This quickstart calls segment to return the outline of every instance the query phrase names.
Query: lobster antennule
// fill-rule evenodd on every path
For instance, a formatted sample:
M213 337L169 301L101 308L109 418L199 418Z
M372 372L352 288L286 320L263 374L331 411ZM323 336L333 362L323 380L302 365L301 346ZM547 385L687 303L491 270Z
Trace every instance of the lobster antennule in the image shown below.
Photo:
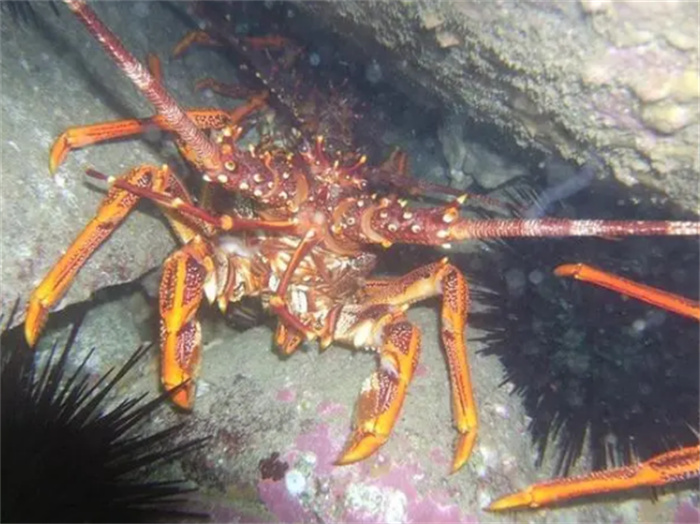
M67 5L112 59L144 95L155 108L157 112L167 123L174 133L191 148L208 171L215 172L220 171L222 163L218 149L196 126L177 102L167 91L159 80L152 75L145 66L132 55L124 46L116 35L101 21L93 10L88 6L84 0L64 0Z

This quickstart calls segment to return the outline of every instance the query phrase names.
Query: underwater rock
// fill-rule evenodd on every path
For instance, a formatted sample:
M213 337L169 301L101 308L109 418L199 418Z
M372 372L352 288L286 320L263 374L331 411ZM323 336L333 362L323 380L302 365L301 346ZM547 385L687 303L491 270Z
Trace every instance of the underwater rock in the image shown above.
M465 125L468 120L465 115L453 114L446 118L437 132L443 154L448 165L448 173L452 186L461 189L466 189L472 181L476 181L483 189L493 189L506 184L513 179L527 174L527 168L502 157L487 146L471 140L465 136Z
M462 169L463 164L467 153L464 138L464 125L465 117L461 115L452 114L443 122L437 133L440 143L443 155L448 165L448 175L451 180L453 187L465 188L472 182L467 176Z
M514 163L499 155L489 148L476 142L466 142L465 147L466 153L462 167L463 171L471 175L483 189L493 189L506 184L515 178L526 175L528 170L525 166Z
M473 123L493 125L514 136L520 145L537 147L582 165L589 149L599 151L603 163L617 180L629 185L640 183L663 192L688 211L700 208L700 195L688 187L697 188L700 169L696 156L698 116L689 109L700 94L698 87L697 3L645 4L630 2L593 1L545 3L446 2L430 1L417 3L367 2L298 2L297 7L344 35L371 56L382 57L381 63L387 80L402 88L416 100L430 100L459 114L468 113ZM446 47L440 35L448 32L454 36ZM665 103L648 109L646 102Z

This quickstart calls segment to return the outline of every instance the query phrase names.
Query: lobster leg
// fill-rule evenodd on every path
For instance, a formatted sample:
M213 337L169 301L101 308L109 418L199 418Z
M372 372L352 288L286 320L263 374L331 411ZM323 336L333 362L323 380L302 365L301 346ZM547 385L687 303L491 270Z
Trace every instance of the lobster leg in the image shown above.
M475 442L478 424L464 337L469 302L468 285L463 275L444 258L438 262L417 269L398 279L385 279L367 282L365 288L366 297L361 304L367 310L359 319L366 319L367 313L380 306L405 308L418 301L442 294L441 333L447 359L452 390L453 415L459 435L452 464L452 472L462 467L469 457ZM385 330L386 343L382 350L382 365L366 384L361 395L355 431L340 461L346 463L362 459L370 454L386 441L396 419L405 394L405 386L411 379L414 368L402 363L401 359L410 357L413 367L417 363L419 340L417 327L403 328L403 335L393 341L393 332ZM333 339L348 339L342 332L334 333ZM391 398L391 402L372 403ZM341 323L335 321L337 332Z
M199 45L213 47L221 47L225 44L205 31L195 30L187 33L176 45L173 50L172 55L176 58L180 57L184 54L194 45ZM240 84L227 84L217 81L212 78L204 78L196 82L195 90L209 89L212 91L224 96L236 99L247 98L253 94L251 90ZM273 37L269 38L254 38L250 37L241 39L241 43L249 41L251 46L280 47L287 44L288 41Z
M55 141L51 148L49 160L49 168L52 175L63 162L70 151L105 141L120 139L144 133L152 129L161 129L165 131L175 131L169 120L158 114L151 118L137 119L127 119L70 128L62 133ZM239 106L229 112L215 109L197 109L184 111L198 129L211 129L218 130L228 126L234 126L251 113L264 105L266 94L250 97L248 103ZM158 83L162 82L162 70L160 61L156 55L149 54L147 58L149 72ZM184 157L196 162L196 154L191 152L185 141L178 140L178 146Z
M151 118L135 119L129 119L72 127L63 132L52 144L49 157L49 168L52 175L64 161L70 151L106 141L125 138L145 133L150 130L155 129L167 130L167 123L159 115ZM225 111L211 110L203 111L187 111L188 116L196 122L199 128L203 127L200 122L210 123L214 120L225 122L226 115Z
M220 47L224 44L210 36L207 32L200 30L194 30L188 32L176 45L172 53L173 57L177 58L184 54L191 46L195 44L207 46Z
M198 165L204 166L205 170L215 178L222 169L222 162L219 150L191 120L177 102L165 89L161 82L144 67L123 45L120 41L83 0L63 0L119 68L143 94L155 108L158 115L168 122L168 126L187 146L197 160Z
M254 91L240 84L229 84L221 82L209 77L195 81L195 91L199 91L207 89L213 92L226 97L236 99L240 99L247 98L252 95Z
M660 454L644 462L634 465L602 471L597 471L590 474L576 477L557 479L531 485L524 490L498 499L489 505L488 511L498 511L540 507L544 505L589 495L612 492L646 486L660 486L700 475L700 446L691 446ZM556 267L555 275L571 277L623 293L632 297L682 315L700 320L700 304L695 301L625 279L583 264L567 264Z
M137 195L113 185L103 200L96 215L77 237L68 249L32 293L29 301L25 325L25 337L31 347L35 344L44 325L49 311L63 296L77 273L91 255L102 244L127 216L141 198ZM130 171L123 179L135 187L151 188L155 191L161 191L168 186L170 177L167 166L159 169L152 166L143 166Z
M54 142L51 148L49 158L49 168L52 175L64 161L69 152L77 149L111 140L121 139L145 133L153 129L160 129L166 131L171 131L168 122L159 115L149 118L119 120L69 128L60 135ZM264 96L251 97L248 103L227 112L215 109L198 109L185 111L187 115L199 129L207 130L212 129L217 130L234 125L251 113L264 105Z
M186 190L165 165L160 170L146 166L134 170L124 177L114 181L97 214L31 296L25 326L25 335L31 346L35 343L50 308L64 294L73 278L88 258L124 219L142 197L150 198L161 207L178 237L185 245L166 260L160 287L160 299L162 371L162 383L167 390L177 389L172 399L179 407L190 408L194 400L196 375L198 371L201 347L201 329L195 317L205 291L211 300L217 298L219 284L216 279L212 247L199 232L209 235L213 233L208 215L189 217L189 225L179 211L194 207ZM261 221L243 221L246 226L256 228ZM90 172L93 177L106 178L99 173ZM178 388L185 382L187 386Z
M700 474L700 444L663 453L636 465L595 472L584 476L565 478L535 484L520 492L505 496L491 503L486 509L490 511L500 511L527 508L536 508L544 505L588 495L612 492L647 486L660 486L673 482L696 477Z
M304 341L310 340L318 335L313 328L308 326L290 310L286 297L289 285L294 272L303 258L309 254L318 241L315 235L311 233L307 233L298 246L292 256L279 283L276 291L270 299L270 308L279 318L274 337L275 344L283 355L291 355Z
M356 406L353 430L344 450L335 463L341 465L353 463L368 457L387 441L400 412L408 386L412 378L419 358L421 343L420 330L403 316L403 309L388 305L368 306L349 305L344 307L339 311L333 339L338 341L348 343L358 347L379 347L380 363L377 369L365 380Z
M280 319L277 325L274 336L274 341L276 346L283 355L287 356L295 352L306 339L305 331L300 331L286 324L284 320Z
M558 266L555 270L556 276L565 276L588 282L630 296L639 300L684 316L700 321L700 304L684 297L625 279L621 277L605 272L584 264L566 264Z
M173 50L173 57L177 58L184 54L194 44L213 47L222 47L224 43L208 34L206 31L198 30L194 30L189 32L178 42ZM290 40L282 36L272 35L273 36L251 37L242 37L240 40L241 45L246 45L255 49L280 49L294 45Z
M177 390L172 397L175 404L185 409L190 409L194 403L196 385L195 381L199 367L201 348L201 327L195 316L204 295L205 286L214 275L214 264L211 246L199 236L195 236L190 242L171 255L165 262L159 291L160 317L161 375L163 385L167 391L177 388L184 382L188 382L186 386Z

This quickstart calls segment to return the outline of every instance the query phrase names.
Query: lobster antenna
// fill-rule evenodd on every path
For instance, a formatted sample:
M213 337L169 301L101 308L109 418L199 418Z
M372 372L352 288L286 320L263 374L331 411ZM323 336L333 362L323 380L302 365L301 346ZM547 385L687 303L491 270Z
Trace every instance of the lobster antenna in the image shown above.
M151 74L146 67L127 50L116 35L101 21L93 10L88 6L84 0L64 0L67 5L122 71L143 94L154 107L157 113L166 121L168 125L195 153L209 173L217 174L221 169L222 164L218 149L194 123L187 115L174 98L169 94L160 81Z

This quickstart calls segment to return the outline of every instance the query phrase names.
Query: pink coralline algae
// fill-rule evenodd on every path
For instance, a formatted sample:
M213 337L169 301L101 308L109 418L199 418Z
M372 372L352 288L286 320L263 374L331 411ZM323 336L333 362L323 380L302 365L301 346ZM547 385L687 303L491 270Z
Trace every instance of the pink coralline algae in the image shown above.
M478 522L474 517L463 517L459 508L456 504L450 502L450 497L445 491L435 490L426 492L416 487L416 482L425 476L419 465L413 464L394 464L385 474L374 479L362 481L368 484L383 488L393 489L405 495L407 503L405 510L405 522L414 523L432 523L436 522L469 523Z
M415 524L424 523L467 523L478 522L473 518L462 518L459 508L453 504L442 505L434 500L428 498L415 502L409 503L409 514L410 522Z
M422 523L437 522L470 523L477 521L472 517L464 516L447 491L440 489L427 489L419 484L427 477L420 465L412 463L389 462L388 458L375 457L351 466L337 466L333 464L342 449L343 439L342 435L334 436L329 424L322 423L297 438L294 447L286 452L283 457L305 479L307 488L303 493L291 493L283 481L261 480L258 485L258 492L267 509L282 522L295 522L315 520L353 522L357 523L392 522ZM329 405L319 410L333 412Z
M338 457L342 449L342 442L338 441L335 443L331 437L331 430L329 425L325 423L321 423L308 433L301 434L296 440L295 445L296 449L291 452L292 456L297 456L304 452L311 452L315 454L316 458L315 473L322 475L334 473L338 468L333 464Z
M346 414L346 407L343 405L338 403L334 403L330 401L322 401L317 408L317 414L322 417L331 416L337 414Z
M697 507L690 504L691 503L683 502L678 508L675 514L674 519L674 524L695 524L700 523L700 512Z
M293 389L289 388L285 388L278 391L276 395L276 400L283 402L293 402L296 398L296 393Z
M288 523L303 522L309 522L313 520L313 514L302 505L299 499L288 493L286 486L284 481L263 480L258 483L258 493L262 502L264 502L268 510L278 518L280 522Z

